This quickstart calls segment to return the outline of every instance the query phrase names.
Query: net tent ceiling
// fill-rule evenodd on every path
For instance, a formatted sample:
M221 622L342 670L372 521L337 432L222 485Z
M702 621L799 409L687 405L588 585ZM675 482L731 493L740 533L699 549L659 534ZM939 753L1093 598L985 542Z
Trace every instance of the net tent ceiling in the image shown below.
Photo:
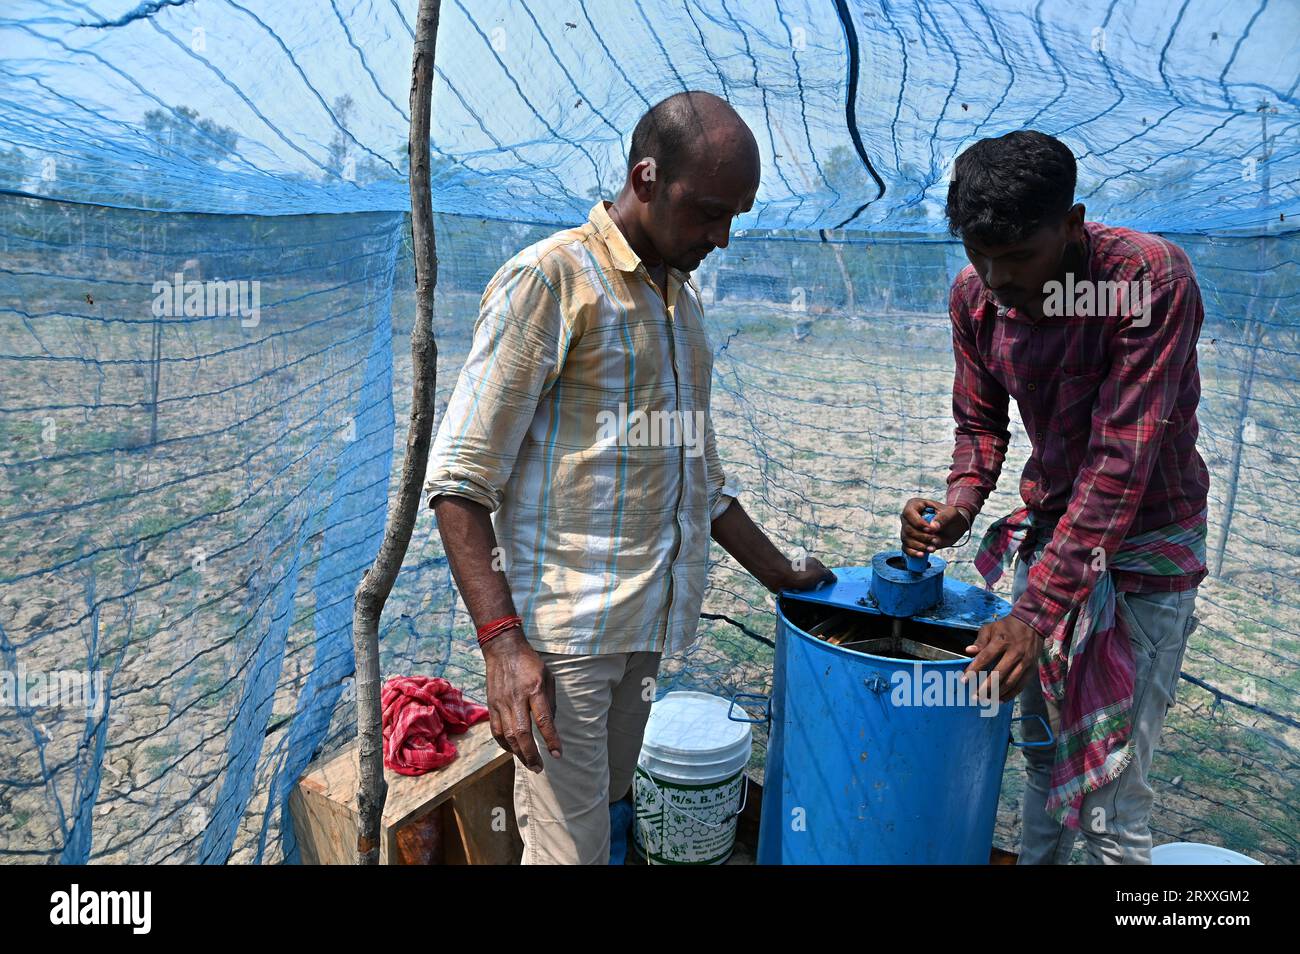
M414 282L405 168L414 0L164 0L149 2L0 2L0 572L0 671L102 673L104 698L96 711L0 703L0 861L292 861L299 858L287 797L306 767L353 739L352 592L378 549L406 440ZM947 288L967 259L945 230L942 206L951 159L974 139L1029 126L1060 135L1080 158L1080 196L1093 220L1169 233L1193 260L1205 303L1199 447L1210 468L1211 578L1202 585L1179 689L1152 772L1157 841L1210 840L1271 860L1300 860L1300 615L1293 493L1297 456L1296 82L1300 2L856 2L781 0L443 0L431 141L439 261L436 316L439 412L466 357L483 287L504 260L619 190L630 131L649 104L688 87L722 94L747 118L763 154L763 185L735 240L696 273L714 347L712 411L722 457L750 512L785 552L810 551L832 566L858 565L896 538L901 501L941 493L953 446ZM426 507L381 620L382 671L438 674L483 699L483 664ZM766 591L715 547L698 643L664 663L658 688L762 692L771 682L772 609ZM260 315L158 307L158 284L176 294L182 282L257 287ZM1002 480L975 529L1013 508L1028 441L1017 425ZM1024 772L1013 756L1005 771L997 844L1015 845ZM951 575L975 583L969 547L952 553ZM762 772L762 728L750 770Z
M707 89L727 98L749 122L763 151L763 182L754 208L736 228L942 232L942 198L953 157L977 138L1030 126L1063 137L1080 159L1080 195L1093 217L1147 229L1185 232L1290 230L1284 213L1297 202L1296 65L1300 60L1300 10L1294 2L1014 2L884 3L709 0L601 3L450 0L442 5L433 111L434 203L439 212L555 224L581 222L595 195L612 195L621 184L629 132L648 105L682 88ZM20 0L6 4L0 30L5 55L0 80L0 188L101 205L209 212L269 214L407 209L404 168L414 2L159 0L139 4ZM1272 109L1271 191L1265 201L1251 162L1261 156L1260 104Z

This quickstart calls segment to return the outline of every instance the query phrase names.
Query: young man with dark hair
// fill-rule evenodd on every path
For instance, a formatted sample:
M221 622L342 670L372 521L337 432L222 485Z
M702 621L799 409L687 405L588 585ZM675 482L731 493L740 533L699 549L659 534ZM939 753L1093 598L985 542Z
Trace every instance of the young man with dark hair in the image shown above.
M786 559L748 517L719 461L709 409L712 361L700 300L688 276L714 248L727 247L732 219L752 207L759 182L759 152L750 130L728 104L709 93L687 92L657 104L635 128L626 179L615 202L596 202L586 224L556 234L519 252L496 272L483 296L471 348L438 431L426 484L457 587L480 633L493 735L517 757L514 800L527 863L607 863L610 850L610 809L631 787L661 657L687 649L695 637L708 569L710 535L769 590L809 588L833 576L814 558Z
M1172 703L1193 615L1196 588L1204 577L1208 472L1195 447L1200 386L1196 347L1204 313L1193 269L1182 249L1157 236L1085 221L1083 205L1075 203L1076 161L1063 142L1037 131L1019 131L973 144L956 160L946 215L972 263L953 282L949 302L956 365L953 392L955 446L945 502L913 498L902 511L902 548L914 556L952 545L968 530L998 480L1009 439L1009 399L1015 397L1033 449L1019 483L1024 507L990 525L975 563L990 584L998 578L1013 540L1020 540L1011 614L980 629L967 672L993 668L1005 699L1019 691L1023 714L1040 716L1051 725L1055 746L1025 749L1028 771L1023 810L1021 863L1066 863L1079 828L1093 863L1150 863L1152 790L1146 778L1168 707ZM928 524L922 514L927 505L938 511Z

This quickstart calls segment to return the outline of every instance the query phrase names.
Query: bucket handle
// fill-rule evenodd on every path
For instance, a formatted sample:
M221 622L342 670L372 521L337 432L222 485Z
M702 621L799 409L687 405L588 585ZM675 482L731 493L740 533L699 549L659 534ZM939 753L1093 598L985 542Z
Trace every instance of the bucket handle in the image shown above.
M1018 741L1012 735L1009 740L1011 745L1018 748L1042 748L1056 745L1056 740L1049 723L1039 714L1034 713L1015 717L1010 721L1015 722L1035 719L1041 724L1048 737L1045 741L1038 742Z
M734 814L729 816L723 823L714 824L683 810L675 805L666 797L649 772L641 769L640 776L652 789L659 797L659 802L678 815L692 822L711 829L720 830L725 828L742 814L747 804L749 785L749 776L747 771L742 774L743 782L741 804Z
M731 698L728 713L729 721L751 724L764 724L771 722L771 701L770 696L756 693L734 693ZM742 712L746 711L741 703L742 699L763 703L763 716L759 718L742 718L735 715L736 706L740 706Z

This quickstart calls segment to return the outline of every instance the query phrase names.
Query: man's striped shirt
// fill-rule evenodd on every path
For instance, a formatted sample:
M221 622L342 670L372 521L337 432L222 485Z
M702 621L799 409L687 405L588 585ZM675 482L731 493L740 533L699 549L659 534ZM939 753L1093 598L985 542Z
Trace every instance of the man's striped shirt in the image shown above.
M491 510L505 573L529 643L537 650L573 654L683 650L695 637L707 576L711 520L721 514L738 492L721 468L709 413L712 355L697 289L684 271L668 268L666 301L601 202L592 207L587 224L561 231L519 252L497 271L484 293L470 351L437 433L424 490L431 496L456 494Z

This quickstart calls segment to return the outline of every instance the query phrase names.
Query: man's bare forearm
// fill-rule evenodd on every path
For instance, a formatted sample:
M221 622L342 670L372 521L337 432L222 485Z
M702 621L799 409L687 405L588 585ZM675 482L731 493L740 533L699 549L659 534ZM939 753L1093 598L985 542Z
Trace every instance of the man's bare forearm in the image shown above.
M553 759L562 758L563 746L555 725L555 686L553 677L528 643L520 627L513 627L481 644L485 664L487 697L492 734L502 748L519 758L530 771L539 773L544 770L532 727L534 723ZM440 534L457 586L476 626L516 614L507 581L494 556L499 552L488 509L481 504L454 495L439 495L432 500Z
M498 553L496 537L488 509L480 504L465 498L449 495L434 497L433 505L442 542L458 589L477 627L516 613L506 577L494 556Z
M793 567L787 557L778 550L760 528L755 525L738 500L734 500L711 524L711 537L730 554L752 575L770 591L775 592L785 588L791 579Z

